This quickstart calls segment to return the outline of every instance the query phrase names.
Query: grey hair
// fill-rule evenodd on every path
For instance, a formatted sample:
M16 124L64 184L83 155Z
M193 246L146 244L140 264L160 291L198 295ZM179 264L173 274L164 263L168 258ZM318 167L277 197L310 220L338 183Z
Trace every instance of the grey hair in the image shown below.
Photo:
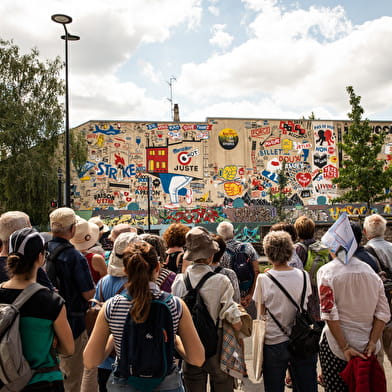
M387 222L381 215L377 214L373 214L371 215L366 217L364 221L364 228L366 236L369 239L377 237L384 237Z
M216 230L219 235L225 240L231 239L234 238L234 228L231 222L226 221L222 221L224 222L219 223Z
M293 243L291 237L289 233L285 231L271 231L263 238L263 244L264 252L267 256L270 261L275 264L286 264L290 259L294 250Z

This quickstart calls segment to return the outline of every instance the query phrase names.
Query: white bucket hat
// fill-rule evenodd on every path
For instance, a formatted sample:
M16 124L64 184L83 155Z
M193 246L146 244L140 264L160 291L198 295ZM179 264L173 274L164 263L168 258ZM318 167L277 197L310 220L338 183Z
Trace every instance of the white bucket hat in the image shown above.
M76 222L76 228L75 233L73 237L70 241L74 246L77 250L82 251L90 249L94 245L95 245L98 240L99 236L99 229L97 225L91 222L89 222L82 218L77 215Z
M138 239L137 233L132 232L128 232L124 233L121 233L117 238L114 243L112 251L109 258L108 268L107 271L109 275L116 276L125 276L123 261L123 254L128 245L132 242Z

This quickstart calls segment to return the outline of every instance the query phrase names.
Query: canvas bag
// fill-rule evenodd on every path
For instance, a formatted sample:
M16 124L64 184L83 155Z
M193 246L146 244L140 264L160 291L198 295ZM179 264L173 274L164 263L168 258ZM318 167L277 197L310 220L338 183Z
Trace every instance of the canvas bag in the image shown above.
M138 390L148 392L154 390L173 370L174 346L174 340L173 317L168 302L173 295L161 291L159 298L152 300L149 315L146 321L142 323L135 323L132 319L129 311L124 325L120 358L116 360L113 374L117 377L125 378L129 384ZM124 295L127 299L132 300L128 295Z
M21 292L12 304L0 304L0 379L4 386L0 387L0 392L16 392L22 390L28 383L35 373L49 372L58 369L57 366L49 368L32 369L23 354L22 345L19 329L20 317L19 311L23 304L37 292L41 290L48 290L45 287L37 283L32 283Z
M297 310L291 333L289 335L286 330L268 309L267 310L271 317L285 335L289 337L289 342L288 349L294 357L303 358L307 358L318 353L319 349L319 343L322 330L303 307L305 296L307 283L306 282L306 274L302 270L304 279L300 305L298 305L283 286L279 282L279 281L266 271L265 273L279 288L293 304Z
M263 353L265 337L266 329L266 324L265 317L261 315L260 304L257 304L257 317L254 321L253 319L252 336L251 334L252 344L253 370L255 381L260 381L263 371Z

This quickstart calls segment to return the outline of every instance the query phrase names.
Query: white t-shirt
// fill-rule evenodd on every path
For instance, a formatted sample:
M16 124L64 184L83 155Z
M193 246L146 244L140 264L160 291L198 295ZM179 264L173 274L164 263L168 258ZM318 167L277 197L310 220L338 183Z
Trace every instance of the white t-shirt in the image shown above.
M265 274L259 274L257 279L253 297L256 303L260 303L265 305L286 330L290 334L297 309L276 284ZM288 292L291 296L299 305L300 303L304 280L302 271L294 267L292 270L282 271L270 270L268 271ZM281 343L288 340L288 336L283 333L275 322L266 311L266 327L265 344L271 345ZM307 308L308 297L312 292L309 276L305 270L307 284L304 303L304 308Z

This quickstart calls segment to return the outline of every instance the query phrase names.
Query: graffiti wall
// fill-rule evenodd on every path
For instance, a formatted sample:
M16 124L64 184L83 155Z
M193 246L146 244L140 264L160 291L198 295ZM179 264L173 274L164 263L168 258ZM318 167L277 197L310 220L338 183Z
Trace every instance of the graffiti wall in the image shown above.
M285 190L293 207L325 206L324 211L329 217L328 207L339 192L331 180L339 176L339 163L342 158L338 143L349 124L344 122L330 121L209 118L204 122L197 123L115 122L86 122L75 129L85 136L88 149L88 159L78 172L73 175L74 209L87 210L114 211L118 210L137 211L151 209L157 212L154 217L157 222L167 224L177 219L197 221L200 216L199 222L214 222L227 216L222 209L233 209L230 219L237 222L269 221L274 213L270 207L269 193L278 192L278 173L284 161L288 181ZM385 123L371 123L375 132L385 130L389 133L381 158L390 161L392 156L392 125ZM143 223L144 215L138 220Z

